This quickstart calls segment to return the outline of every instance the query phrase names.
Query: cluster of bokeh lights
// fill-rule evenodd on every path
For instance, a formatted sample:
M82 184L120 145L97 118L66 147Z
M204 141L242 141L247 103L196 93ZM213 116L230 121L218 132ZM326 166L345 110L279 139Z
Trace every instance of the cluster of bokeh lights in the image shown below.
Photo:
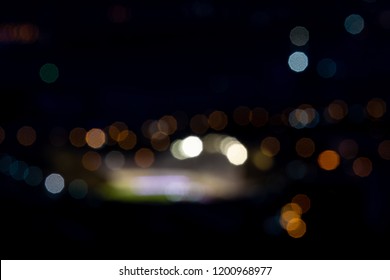
M29 166L26 162L18 160L7 154L0 155L0 170L4 175L8 175L15 180L20 181L24 181L28 185L33 187L38 186L43 183L46 189L50 194L55 195L61 193L65 187L65 182L64 178L61 174L55 173L50 174L44 178L43 171L40 167L36 166ZM82 199L87 195L88 189L87 183L81 179L76 179L70 183L69 188L69 192L72 197L76 199Z
M379 98L371 98L364 107L359 104L349 105L341 99L336 99L323 108L317 109L309 104L302 104L294 108L288 108L280 114L270 116L269 112L261 107L250 108L246 106L238 106L231 115L221 110L216 110L209 113L199 113L189 117L185 115L184 119L177 115L165 115L158 119L146 120L142 125L139 133L129 128L125 122L117 121L105 127L74 127L68 133L66 129L59 127L54 128L50 135L51 144L56 147L64 147L68 143L78 151L80 166L89 173L99 172L103 169L114 171L123 170L131 162L136 168L145 169L151 168L161 155L170 156L179 162L184 161L191 162L194 158L216 154L223 156L229 164L236 167L249 165L253 166L262 174L267 174L278 162L278 156L286 145L294 148L296 157L285 164L284 173L292 180L301 180L306 176L313 163L326 173L334 171L342 166L347 174L362 178L369 177L374 168L372 156L364 155L358 141L349 137L327 147L322 147L313 138L303 135L288 145L276 132L258 137L256 146L247 145L225 132L230 126L250 127L259 129L275 125L284 125L292 129L306 131L321 125L336 125L347 119L359 123L365 118L375 122L384 118L387 109L385 100ZM76 199L86 198L88 191L88 180L80 178L71 178L54 170L45 177L43 169L37 166L32 166L7 154L0 156L0 172L18 181L22 181L31 186L43 184L49 195L57 195L63 192L66 187L70 195ZM307 227L301 216L310 209L310 198L304 194L299 194L281 208L279 224L292 238L300 238L305 235ZM291 29L289 35L292 51L287 60L288 68L297 73L304 72L309 66L310 32L306 27L298 25ZM29 23L0 25L0 43L35 43L40 35L38 27ZM337 75L338 63L334 58L324 57L317 60L316 71L322 79L331 79ZM27 148L35 145L39 136L33 126L25 125L16 130L16 141L22 146ZM354 39L365 30L365 21L360 14L351 14L344 19L344 29ZM42 82L50 85L58 81L60 72L56 64L49 62L42 64L39 69L39 76ZM114 5L109 9L108 18L114 24L125 23L130 17L130 11L122 5ZM390 160L390 140L382 139L377 145L377 153L382 160ZM6 140L6 131L0 126L0 145ZM184 126L190 130L180 138L175 134L179 131L183 132Z
M19 23L17 24L13 23L11 24L0 24L0 43L9 43L30 44L34 43L39 40L40 33L39 28L35 24L29 23Z
M192 131L189 135L181 139L174 136L180 127L181 120L173 115L166 115L157 120L148 120L143 123L141 129L143 137L138 135L123 122L117 121L103 128L89 128L76 127L67 132L64 128L55 127L50 135L53 146L60 147L70 143L75 149L81 149L80 164L86 171L97 172L104 167L109 170L120 170L129 164L129 153L133 155L133 163L136 167L144 169L151 168L161 154L168 152L175 159L180 161L213 154L223 155L228 163L234 166L250 164L262 172L270 171L277 162L277 157L285 143L277 135L270 135L259 139L257 147L247 146L234 137L222 132L230 126L261 128L272 123L268 112L263 108L257 107L252 109L244 106L239 106L233 111L231 116L222 111L214 111L209 114L195 114L192 118L188 118L188 128ZM361 178L370 176L374 167L372 159L368 156L361 153L358 142L350 137L340 140L336 147L321 149L311 137L301 137L294 141L295 152L298 158L286 163L285 173L292 180L304 179L308 171L311 158L315 158L316 165L327 173L336 170L344 162L350 162L345 172ZM355 109L356 105L349 105L344 101L337 98L319 111L309 104L301 104L295 109L286 109L281 116L282 124L298 130L314 129L321 124L337 124L350 116L350 111ZM23 181L32 186L38 185L43 182L48 192L53 194L60 193L65 188L64 177L58 173L53 173L44 179L43 170L36 166L28 166L25 162L17 160L8 155L3 155L1 159L2 172L19 181ZM385 101L381 98L372 98L363 106L359 107L367 119L376 122L384 117L387 109ZM38 136L33 126L25 125L16 130L15 140L22 146L27 148L36 144ZM377 145L377 153L381 159L390 160L390 140L384 139ZM88 183L76 181L71 188L75 197L80 198L88 188ZM0 127L0 145L6 140L6 130ZM75 192L76 186L80 186L81 192ZM145 140L149 141L149 147L145 145ZM82 180L77 177L72 180ZM229 123L230 117L233 122Z
M307 230L306 224L302 218L302 214L306 213L311 207L311 202L308 196L304 194L298 194L292 198L292 201L284 205L281 210L279 222L282 228L285 229L289 236L296 238L300 238L304 236Z
M288 60L288 64L291 70L295 72L302 72L308 67L309 61L307 56L304 52L300 51L295 51L290 55ZM305 27L301 26L295 26L290 32L290 40L292 44L296 47L302 47L306 45L309 41L309 32Z
M302 72L306 70L309 65L309 57L304 51L308 49L307 47L309 42L310 36L309 30L303 26L296 26L290 30L289 37L295 51L289 55L288 61L288 65L291 70L295 72ZM345 18L344 25L345 30L350 34L354 36L359 35L363 31L365 27L365 23L363 17L358 14L351 14ZM320 77L327 79L331 78L335 76L337 72L337 64L334 59L325 57L319 60L317 64L317 72Z
M222 159L231 168L242 171L246 168L262 179L275 174L294 182L302 182L314 169L316 178L334 178L330 174L343 174L354 182L367 180L382 161L390 161L390 141L387 134L365 135L371 142L355 134L341 132L337 137L321 139L315 132L323 128L337 127L349 122L360 125L365 121L373 125L374 129L382 125L387 112L386 100L378 97L371 98L364 104L354 104L344 100L342 96L321 107L305 103L295 104L279 113L271 112L262 107L237 106L231 113L220 109L188 115L184 112L167 114L154 119L147 119L137 128L130 127L122 119L101 127L95 124L88 127L77 126L72 128L54 127L48 137L39 128L27 123L15 128L0 127L0 145L17 144L21 151L40 145L49 138L52 146L74 156L76 173L72 173L31 165L22 158L6 153L0 154L0 174L34 188L40 186L51 197L58 197L67 192L73 199L85 199L98 180L90 179L97 175L127 170L129 166L135 170L152 170L162 158L167 158L180 166L196 168L200 158L211 159ZM285 70L291 69L289 74L301 77L312 68L323 83L335 80L343 70L343 65L331 51L323 56L315 57L316 34L314 29L296 24L283 38L291 51L283 56ZM280 207L274 218L279 231L283 231L294 239L303 238L310 228L305 215L311 209L311 200L308 195L294 190L291 200ZM141 197L158 193L162 183L166 184L163 191L174 201L188 195L190 180L185 175L133 176L134 192ZM42 35L39 27L31 23L0 24L0 44L32 44L38 42ZM35 76L44 87L51 87L60 81L65 70L59 62L43 61L35 69ZM369 25L360 14L352 13L336 24L352 43L363 36ZM118 4L110 6L107 16L112 24L123 24L132 18L128 7ZM379 24L390 30L390 11L384 11L379 18ZM142 188L148 184L150 189Z

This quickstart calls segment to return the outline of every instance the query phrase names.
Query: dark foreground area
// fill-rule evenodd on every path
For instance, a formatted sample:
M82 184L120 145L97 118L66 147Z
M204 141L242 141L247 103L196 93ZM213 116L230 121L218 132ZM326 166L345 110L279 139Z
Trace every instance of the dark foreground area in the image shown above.
M334 188L350 189L336 197L330 188L316 184L311 210L305 218L308 227L305 237L295 240L271 222L269 217L279 210L260 198L256 198L212 203L207 205L191 203L181 203L166 205L151 203L134 203L105 202L93 199L81 203L66 199L50 201L36 193L30 193L27 200L36 199L36 203L21 201L12 196L5 199L2 192L1 209L2 214L1 255L2 259L387 259L389 226L388 219L388 205L380 205L381 209L361 207L364 197L350 192L355 186L336 185ZM276 205L283 203L283 198L278 198L273 201ZM375 211L375 219L369 212ZM12 188L20 188L14 184Z

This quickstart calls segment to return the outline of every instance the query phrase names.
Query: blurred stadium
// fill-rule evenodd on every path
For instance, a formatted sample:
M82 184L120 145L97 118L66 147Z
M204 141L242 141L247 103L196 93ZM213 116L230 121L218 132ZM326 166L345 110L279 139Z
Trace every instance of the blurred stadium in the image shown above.
M389 180L390 154L388 77L390 73L390 4L375 0L306 2L302 1L120 1L51 2L3 1L0 5L0 144L1 258L78 258L151 259L155 258L306 259L380 259L387 247L390 231Z

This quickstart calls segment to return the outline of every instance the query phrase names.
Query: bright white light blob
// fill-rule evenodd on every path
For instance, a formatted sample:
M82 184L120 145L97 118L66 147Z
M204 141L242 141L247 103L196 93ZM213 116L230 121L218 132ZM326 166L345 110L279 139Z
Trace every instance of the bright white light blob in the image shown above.
M232 143L227 149L227 153L226 155L230 163L231 163L234 165L242 165L246 161L248 156L247 149L240 143Z
M364 28L364 20L360 15L356 14L351 14L345 19L344 26L347 32L348 32L351 34L356 35L360 33Z
M223 139L220 143L219 148L220 152L224 155L227 156L228 150L230 146L236 143L240 143L236 138L229 136L227 136L223 138Z
M171 145L170 149L172 156L179 160L183 160L187 158L182 152L181 148L182 140L175 140Z
M55 194L60 193L63 189L65 185L65 183L64 179L61 175L56 173L51 173L45 180L45 186L47 190L48 191L53 194Z
M190 136L182 140L180 147L180 149L182 153L186 158L190 158L197 157L202 152L203 148L203 144L200 138L195 136Z
M307 68L308 64L308 58L305 53L301 52L294 52L289 56L288 63L290 69L296 72L301 72L305 70Z
M291 43L297 46L302 46L306 45L309 40L309 32L305 27L299 26L295 26L290 32L290 39Z
M167 196L170 200L180 200L188 195L191 188L191 182L188 177L179 175L163 175L159 176L141 176L133 178L132 182L133 190L137 195L148 196L163 195Z
M108 198L123 200L136 199L154 200L167 199L173 201L188 201L207 202L214 198L232 198L245 193L244 184L241 171L235 167L230 165L226 159L227 169L221 169L206 167L197 165L200 168L160 168L139 169L137 168L125 168L110 172L108 180L108 188L105 197ZM205 162L210 162L211 157L202 156L201 161ZM217 162L222 163L223 158L219 158Z

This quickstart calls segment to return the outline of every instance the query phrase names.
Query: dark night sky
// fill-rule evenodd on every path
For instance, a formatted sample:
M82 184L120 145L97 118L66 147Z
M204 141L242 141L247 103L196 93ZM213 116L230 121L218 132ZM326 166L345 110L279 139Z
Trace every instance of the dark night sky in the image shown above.
M331 1L310 4L302 1L287 1L252 3L248 1L183 1L164 3L156 1L86 3L19 3L3 3L1 19L6 23L32 22L40 28L40 38L33 44L8 43L2 46L1 88L4 94L18 95L26 100L22 105L18 97L12 105L18 112L46 117L49 113L57 121L71 120L71 125L79 120L102 119L121 119L142 121L146 118L178 110L189 110L194 113L201 112L207 109L233 109L239 104L254 106L261 105L275 111L304 102L321 105L336 98L344 98L355 102L364 101L375 92L376 96L387 96L384 89L389 62L388 45L388 30L381 25L381 16L385 8L379 3L368 3L361 1L351 1L347 2ZM290 53L297 50L304 51L309 55L309 68L303 73L294 73L287 66L287 60ZM343 27L344 18L353 12L364 16L366 27L362 33L356 36L347 33ZM40 80L37 69L46 62L53 62L59 67L60 77L54 85L46 85ZM337 75L331 80L320 78L316 70L316 65L321 59L331 57L338 65ZM306 26L310 31L310 41L306 46L296 47L289 42L289 32L296 25ZM113 22L113 11L118 4L126 12L124 22Z

